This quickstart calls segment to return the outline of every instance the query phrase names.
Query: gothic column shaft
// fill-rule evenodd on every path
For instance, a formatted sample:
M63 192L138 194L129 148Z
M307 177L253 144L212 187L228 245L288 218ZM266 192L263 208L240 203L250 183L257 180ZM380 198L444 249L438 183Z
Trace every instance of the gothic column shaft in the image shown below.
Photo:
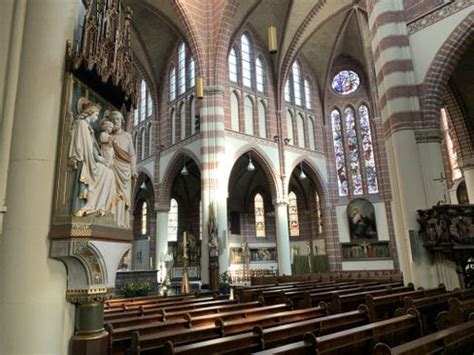
M156 267L159 273L160 271L160 261L164 255L168 254L168 210L156 210L156 220L155 253ZM161 270L163 275L158 275L160 283L161 282L166 270Z
M280 203L276 202L276 233L277 241L278 263L278 267L279 275L291 275L291 269L290 246L289 236L288 219L288 203Z
M438 138L439 126L426 130L422 125L419 100L409 40L406 27L402 0L370 0L368 4L369 22L380 103L381 116L384 126L391 187L393 197L392 206L394 225L401 271L402 271L406 282L411 281L418 286L430 287L435 286L440 282L446 282L444 275L450 274L449 269L442 273L438 272L424 251L420 251L424 256L419 260L412 260L409 230L419 230L416 210L430 207L443 197L443 186L433 182L434 177L438 179L443 168L441 158L441 149ZM454 270L451 270L454 278Z
M79 2L74 1L44 0L27 2L14 113L13 130L6 201L8 206L8 212L5 219L4 234L0 244L0 267L1 271L0 288L0 349L3 354L67 354L74 323L74 307L66 301L66 270L61 262L49 258L50 253L48 236L51 220L58 136L61 107L66 40L72 40Z

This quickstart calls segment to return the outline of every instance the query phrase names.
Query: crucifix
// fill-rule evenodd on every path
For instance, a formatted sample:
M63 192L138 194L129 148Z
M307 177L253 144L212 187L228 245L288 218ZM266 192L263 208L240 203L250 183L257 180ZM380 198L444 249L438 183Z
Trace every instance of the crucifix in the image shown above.
M447 202L447 187L445 183L445 182L447 179L447 177L443 176L443 172L440 172L440 177L438 178L433 179L433 181L439 182L442 184L443 190L443 196L444 204L448 203Z

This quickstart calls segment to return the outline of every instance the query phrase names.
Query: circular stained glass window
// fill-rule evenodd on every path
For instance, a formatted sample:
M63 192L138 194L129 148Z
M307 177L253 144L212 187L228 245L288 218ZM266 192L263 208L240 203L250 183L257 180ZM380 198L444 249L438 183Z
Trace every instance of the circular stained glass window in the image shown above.
M356 91L360 84L360 79L358 75L354 71L348 70L344 70L336 74L332 81L332 87L335 92L342 95L347 95L352 93Z

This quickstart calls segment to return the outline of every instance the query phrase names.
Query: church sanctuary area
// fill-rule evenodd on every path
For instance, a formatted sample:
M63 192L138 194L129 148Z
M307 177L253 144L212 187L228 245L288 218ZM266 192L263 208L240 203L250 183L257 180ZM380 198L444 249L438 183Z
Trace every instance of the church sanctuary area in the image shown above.
M424 355L474 355L474 0L0 0L0 355L208 355L215 354Z

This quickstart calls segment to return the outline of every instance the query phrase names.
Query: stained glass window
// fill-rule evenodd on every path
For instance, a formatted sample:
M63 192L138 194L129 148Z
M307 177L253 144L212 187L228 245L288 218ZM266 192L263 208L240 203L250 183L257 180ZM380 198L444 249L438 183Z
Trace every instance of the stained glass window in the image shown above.
M178 50L178 82L178 90L179 94L183 94L185 92L186 86L186 70L185 66L186 58L186 51L185 44L181 43Z
M304 82L305 104L306 108L310 110L312 109L311 94L312 96L310 84L306 78L304 81Z
M152 98L151 94L149 90L147 90L147 117L150 117L152 115L153 111L153 105Z
M338 110L333 110L331 113L332 128L333 134L333 142L338 180L339 196L348 196L348 182L346 173L345 160L344 146L343 142L342 125L341 118L340 114Z
M295 237L293 236L298 236L300 235L299 228L298 207L296 194L294 192L290 192L288 196L288 200L289 206L288 204L289 212L288 210L289 216L290 236Z
M258 193L255 195L254 202L255 219L256 233L256 237L265 237L265 224L264 205L264 201L262 196Z
M230 52L228 60L229 70L229 77L230 81L237 83L238 81L238 74L237 59L236 52L234 48L232 48Z
M193 88L195 85L195 62L193 58L191 56L189 63L189 88Z
M347 95L352 93L356 91L360 84L360 79L358 75L354 71L350 70L344 70L336 74L332 82L332 87L335 92L342 95Z
M176 69L173 67L170 72L170 79L169 77L170 85L170 101L171 101L175 100L176 96Z
M354 195L358 195L363 194L363 188L361 171L360 166L359 147L354 113L353 108L347 107L344 112L346 127L346 135L349 159L351 179L352 181L352 186Z
M296 60L293 64L292 68L293 86L295 105L301 106L302 105L301 84L301 80L300 67L297 61Z
M462 178L462 173L459 165L457 153L455 148L449 127L448 122L448 112L445 108L441 108L441 125L443 130L445 142L448 154L450 166L452 181Z
M245 34L241 36L242 57L242 73L243 85L249 88L252 88L252 70L251 66L252 60L252 53L250 45L250 41L247 35Z
M256 82L257 90L260 92L264 92L264 70L262 60L259 58L257 58L256 61Z
M176 200L175 199L171 199L170 204L170 209L168 215L168 242L176 242L177 240L178 228L178 204Z
M367 177L368 193L378 193L378 185L374 154L370 124L369 119L369 112L367 106L362 105L359 107L360 129L360 135L362 143L364 159L364 163Z
M142 205L141 216L141 233L142 235L146 235L147 233L147 203L145 202L144 201Z

